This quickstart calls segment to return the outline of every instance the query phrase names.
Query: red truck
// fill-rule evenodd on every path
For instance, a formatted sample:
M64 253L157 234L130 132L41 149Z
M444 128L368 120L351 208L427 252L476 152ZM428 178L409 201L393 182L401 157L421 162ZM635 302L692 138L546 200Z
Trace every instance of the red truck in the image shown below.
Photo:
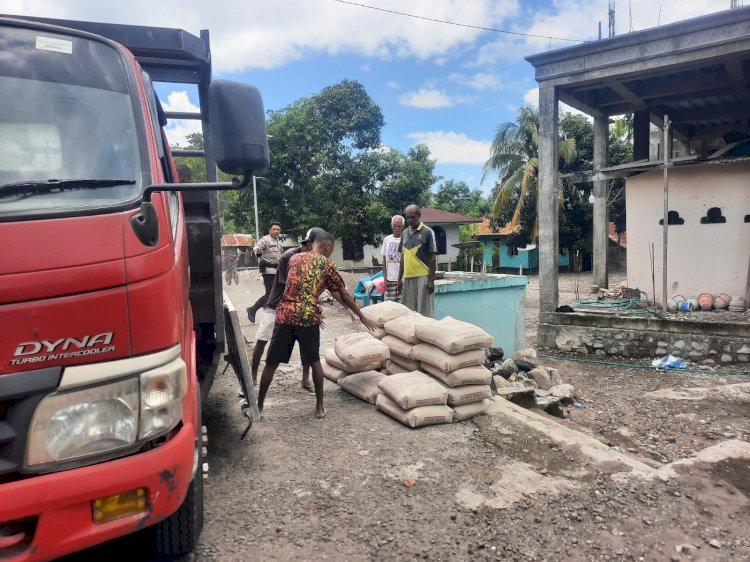
M146 528L161 553L176 555L193 549L202 527L201 397L207 394L225 346L217 189L241 189L269 165L263 101L253 86L212 79L208 32L198 37L181 30L0 16L0 373L0 561L48 560ZM208 184L178 184L173 155L196 155L188 151L170 151L163 128L170 118L200 119L204 135ZM197 88L201 107L198 114L164 113L152 82L182 83ZM217 184L216 166L236 179Z

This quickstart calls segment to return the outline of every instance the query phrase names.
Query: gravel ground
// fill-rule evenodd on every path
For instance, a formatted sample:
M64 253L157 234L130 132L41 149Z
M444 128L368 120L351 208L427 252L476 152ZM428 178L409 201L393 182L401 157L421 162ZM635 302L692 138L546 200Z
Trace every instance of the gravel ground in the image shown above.
M326 381L326 419L314 418L314 397L299 387L300 365L296 355L289 366L279 372L270 390L263 421L254 425L244 442L238 439L245 425L238 406L237 385L231 370L217 379L208 400L209 478L206 483L206 523L198 549L184 560L609 560L750 560L750 461L736 460L685 467L678 478L667 481L611 477L618 468L593 463L576 449L561 447L546 437L492 415L469 422L410 430ZM643 394L663 388L749 382L748 377L676 374L544 358L544 364L559 369L563 379L578 387L582 408L572 410L570 418L558 422L595 437L614 448L655 466L678 459L725 439L750 439L750 403L715 397L699 401L653 399ZM343 308L326 304L322 346L330 346L336 335L355 329ZM242 272L240 285L227 290L240 311L256 299L262 287L256 273ZM538 310L538 285L532 277L527 296L527 334L534 343ZM101 559L114 554L118 547L109 545L70 559ZM561 303L570 302L567 277L561 277ZM255 327L242 317L244 335L252 343ZM346 275L350 289L357 276ZM417 484L408 488L403 482L414 479ZM584 276L581 287L591 284Z

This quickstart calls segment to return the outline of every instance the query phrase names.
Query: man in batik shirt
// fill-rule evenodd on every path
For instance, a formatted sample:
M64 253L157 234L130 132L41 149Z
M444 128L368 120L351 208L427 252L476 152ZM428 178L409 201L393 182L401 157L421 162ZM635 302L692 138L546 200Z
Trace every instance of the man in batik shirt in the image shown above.
M329 259L334 249L334 237L325 231L316 235L312 251L294 255L289 261L286 285L283 296L276 309L276 322L266 358L266 364L261 376L258 398L258 409L262 413L267 392L279 363L289 363L295 342L299 343L302 362L311 366L316 398L316 417L323 418L326 414L323 403L323 393L324 377L319 357L321 312L318 301L320 294L327 289L331 294L338 293L342 303L359 318L368 329L374 330L376 326L362 314L352 297L346 290L334 262Z

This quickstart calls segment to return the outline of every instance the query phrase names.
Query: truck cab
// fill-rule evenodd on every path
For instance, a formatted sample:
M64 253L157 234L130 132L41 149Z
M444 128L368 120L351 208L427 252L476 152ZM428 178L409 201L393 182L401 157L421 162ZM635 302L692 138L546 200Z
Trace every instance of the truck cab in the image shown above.
M181 30L62 21L0 17L0 279L0 560L47 560L149 527L160 551L180 555L192 549L202 528L201 399L208 391L224 347L217 189L238 189L269 165L264 115L259 93L252 86L211 80L209 34L196 37ZM168 115L161 109L152 81L195 83L201 96L201 113L194 115L203 125L209 183L180 185L164 130ZM216 182L216 165L237 178L225 183Z

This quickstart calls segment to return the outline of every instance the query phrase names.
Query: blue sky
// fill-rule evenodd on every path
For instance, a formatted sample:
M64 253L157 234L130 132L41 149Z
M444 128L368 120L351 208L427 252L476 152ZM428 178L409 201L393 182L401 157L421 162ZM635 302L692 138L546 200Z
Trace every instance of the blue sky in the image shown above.
M210 2L194 0L131 0L127 2L103 0L0 0L0 13L181 28L197 35L201 29L210 29L215 76L250 83L260 87L267 109L278 109L344 79L359 80L384 112L383 143L405 151L419 142L426 143L437 161L436 174L446 179L465 180L472 188L491 189L492 177L480 185L481 172L494 132L500 123L513 120L519 106L537 101L532 67L523 58L528 55L576 43L500 33L416 19L331 0L214 0ZM361 0L351 2L450 22L545 36L587 40L596 39L600 20L606 36L608 0ZM617 34L652 27L729 8L730 0L615 0ZM195 90L163 85L157 87L163 103L172 110L189 110L197 101ZM168 135L172 142L181 142L194 125L189 122L176 122L169 125Z

